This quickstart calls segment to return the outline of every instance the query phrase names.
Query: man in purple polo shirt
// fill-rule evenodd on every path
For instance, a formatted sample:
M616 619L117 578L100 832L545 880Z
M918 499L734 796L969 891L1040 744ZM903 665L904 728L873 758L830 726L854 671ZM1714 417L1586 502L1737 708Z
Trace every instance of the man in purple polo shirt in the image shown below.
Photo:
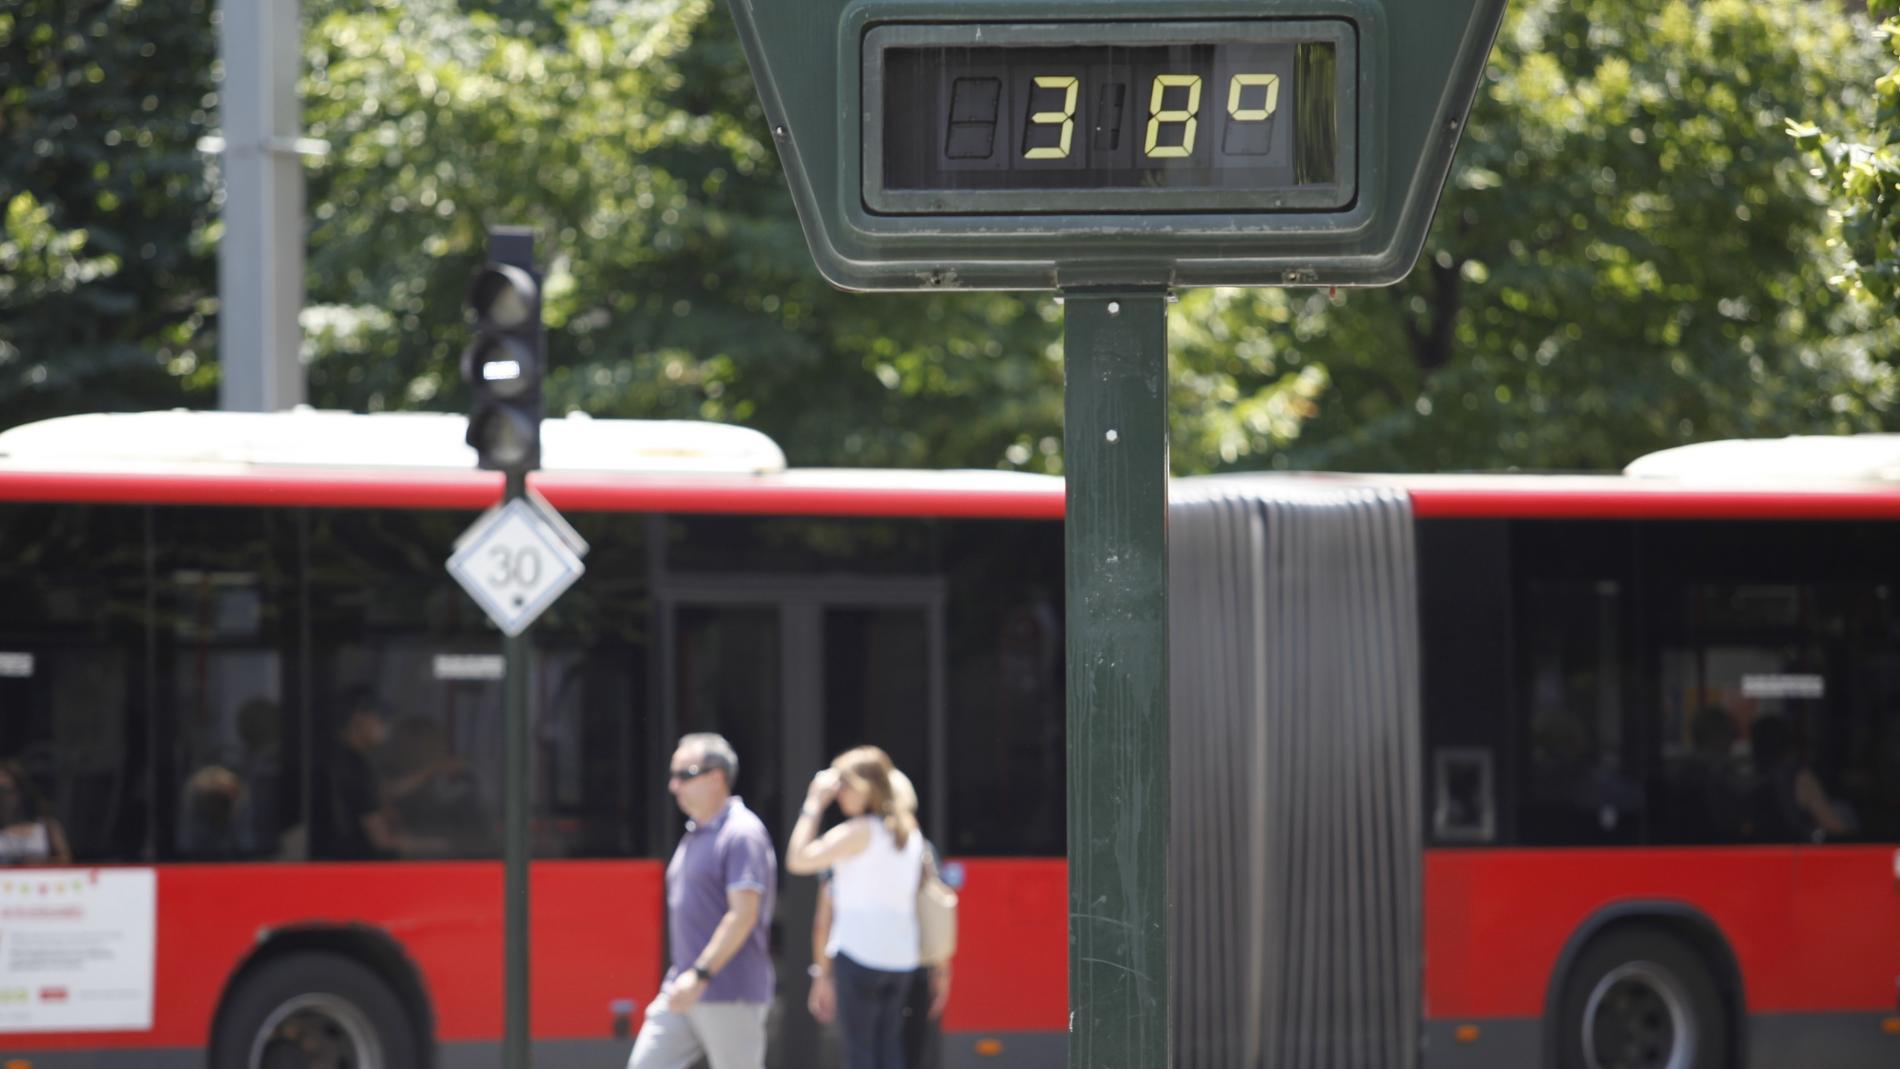
M686 831L666 870L671 966L657 998L647 1008L627 1069L686 1069L704 1056L712 1069L763 1069L766 1013L775 984L767 944L777 876L775 851L762 822L731 792L739 762L730 744L718 734L702 733L683 736L671 761L669 789L688 819Z

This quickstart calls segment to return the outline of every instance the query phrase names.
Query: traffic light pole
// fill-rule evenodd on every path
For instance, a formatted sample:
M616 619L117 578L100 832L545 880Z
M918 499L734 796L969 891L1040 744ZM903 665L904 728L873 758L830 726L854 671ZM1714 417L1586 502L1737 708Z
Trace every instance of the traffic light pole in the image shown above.
M531 856L532 752L531 705L533 660L528 628L543 609L580 576L587 543L548 506L529 497L526 474L540 466L547 346L542 316L541 277L534 269L534 231L524 227L490 227L486 263L471 280L468 301L477 334L460 356L461 374L471 393L466 439L481 469L505 473L503 502L483 515L457 543L447 569L482 606L504 635L504 751L503 848L504 978L503 1069L529 1069L531 1046Z
M529 1069L529 864L532 848L529 817L530 781L532 770L529 707L531 662L528 630L504 639L505 696L504 701L505 775L504 798L505 1005L504 1042L504 1069ZM526 497L526 471L507 471L504 504Z
M1070 1069L1165 1069L1171 1058L1169 919L1167 868L1170 808L1167 642L1168 389L1165 292L1156 290L1068 291L1064 308L1067 641L1068 855L1070 890Z

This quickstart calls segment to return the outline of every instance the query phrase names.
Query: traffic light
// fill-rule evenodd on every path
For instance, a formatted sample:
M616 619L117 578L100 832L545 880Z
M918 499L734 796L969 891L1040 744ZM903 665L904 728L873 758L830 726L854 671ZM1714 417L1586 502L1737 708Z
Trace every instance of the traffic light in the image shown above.
M523 229L501 228L491 231L490 261L476 276L469 290L469 305L476 321L477 336L462 354L461 371L473 395L466 440L477 452L481 469L524 472L538 468L540 460L540 427L543 409L542 383L546 361L545 337L541 321L540 279L532 267L532 235Z

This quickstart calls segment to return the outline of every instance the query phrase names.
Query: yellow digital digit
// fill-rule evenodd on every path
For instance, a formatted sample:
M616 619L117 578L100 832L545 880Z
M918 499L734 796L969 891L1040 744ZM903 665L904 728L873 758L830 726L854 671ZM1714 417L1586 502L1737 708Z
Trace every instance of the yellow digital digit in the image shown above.
M1270 118L1277 110L1280 80L1278 75L1269 73L1257 74L1235 74L1230 81L1227 109L1231 118L1240 121L1258 121ZM1254 108L1243 107L1243 90L1257 86L1265 88L1265 95L1261 106Z
M1151 158L1178 158L1191 156L1194 148L1198 119L1202 81L1201 76L1188 74L1164 74L1156 76L1152 84L1150 103L1150 117L1147 127L1144 154ZM1159 139L1163 124L1184 124L1181 145L1159 145ZM1164 104L1166 89L1185 86L1189 92L1185 108L1167 109Z
M1031 125L1060 125L1059 143L1053 146L1025 147L1025 159L1064 159L1070 154L1080 79L1074 76L1039 76L1034 79L1034 87L1041 89L1056 89L1065 91L1062 111L1046 111L1031 113L1030 118Z

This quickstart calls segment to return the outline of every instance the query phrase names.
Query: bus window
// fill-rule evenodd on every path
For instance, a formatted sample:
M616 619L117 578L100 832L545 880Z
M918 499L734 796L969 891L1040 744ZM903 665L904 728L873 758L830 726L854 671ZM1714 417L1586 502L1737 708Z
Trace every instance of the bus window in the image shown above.
M1840 745L1822 755L1821 774L1836 783L1842 800L1853 809L1863 840L1900 843L1900 605L1895 604L1900 592L1900 577L1885 569L1861 590L1850 616L1854 647L1851 672L1852 691L1834 710Z
M883 748L923 795L925 827L930 827L940 816L927 808L931 785L929 743L931 662L927 611L917 607L851 607L828 607L823 613L825 662L824 675L824 750L827 758L853 746L869 743Z
M295 599L297 534L292 515L281 510L238 508L154 509L153 528L157 664L168 729L159 734L164 744L155 757L161 819L160 850L165 857L212 859L280 856L285 830L300 823L299 784L292 774L293 719L286 703L288 675L296 659Z
M1637 729L1628 699L1631 648L1632 569L1630 526L1620 522L1520 522L1515 532L1518 666L1521 704L1517 722L1524 770L1518 800L1519 838L1526 846L1637 842L1643 835L1644 806Z
M481 858L499 856L503 774L503 665L501 636L442 567L455 539L474 517L467 513L316 509L309 514L309 568L314 708L313 857ZM590 546L586 578L564 594L530 631L534 653L533 840L537 857L635 856L647 850L648 792L643 792L655 716L648 715L647 662L651 618L643 519L624 515L578 514L570 518Z
M143 772L148 726L144 622L148 615L146 509L133 507L0 504L0 762L23 777L6 803L13 817L0 823L22 830L0 854L0 865L58 861L55 839L63 839L73 860L84 863L136 861L147 858L149 782Z
M647 551L649 526L644 516L577 512L567 517L589 545L586 574L537 621L531 633L537 655L536 688L541 697L534 732L538 749L534 784L538 846L541 856L590 857L645 856L652 852L650 816L661 805L671 814L672 802L656 784L672 741L657 739L661 719L649 689L654 613Z
M723 735L736 751L740 765L735 786L747 805L762 820L776 844L791 833L783 820L789 791L801 790L803 783L788 783L778 758L788 743L783 730L788 713L783 621L777 604L682 604L675 612L671 673L677 736L708 731ZM668 808L664 819L677 825L678 817L662 783L648 792ZM655 782L650 771L642 768L635 776L636 783ZM676 739L667 739L664 752L670 754Z
M312 763L310 853L314 859L490 857L499 854L503 679L499 640L473 603L448 576L442 564L455 538L474 518L468 513L363 510L314 510L308 514L308 587L312 714L309 734Z
M946 524L949 686L948 731L951 812L949 854L1059 857L1066 842L1065 645L1063 626L1063 536L1060 524L1011 521L969 521Z
M1510 804L1515 701L1513 665L1510 524L1494 520L1423 520L1417 526L1424 737L1431 760L1426 799L1434 842L1446 845L1474 845L1512 841L1515 813Z
M1805 523L1686 524L1658 525L1646 550L1652 579L1661 729L1660 841L1793 843L1891 837L1895 832L1896 773L1900 767L1900 723L1896 722L1895 668L1900 652L1890 595L1895 571L1881 531L1872 525Z

